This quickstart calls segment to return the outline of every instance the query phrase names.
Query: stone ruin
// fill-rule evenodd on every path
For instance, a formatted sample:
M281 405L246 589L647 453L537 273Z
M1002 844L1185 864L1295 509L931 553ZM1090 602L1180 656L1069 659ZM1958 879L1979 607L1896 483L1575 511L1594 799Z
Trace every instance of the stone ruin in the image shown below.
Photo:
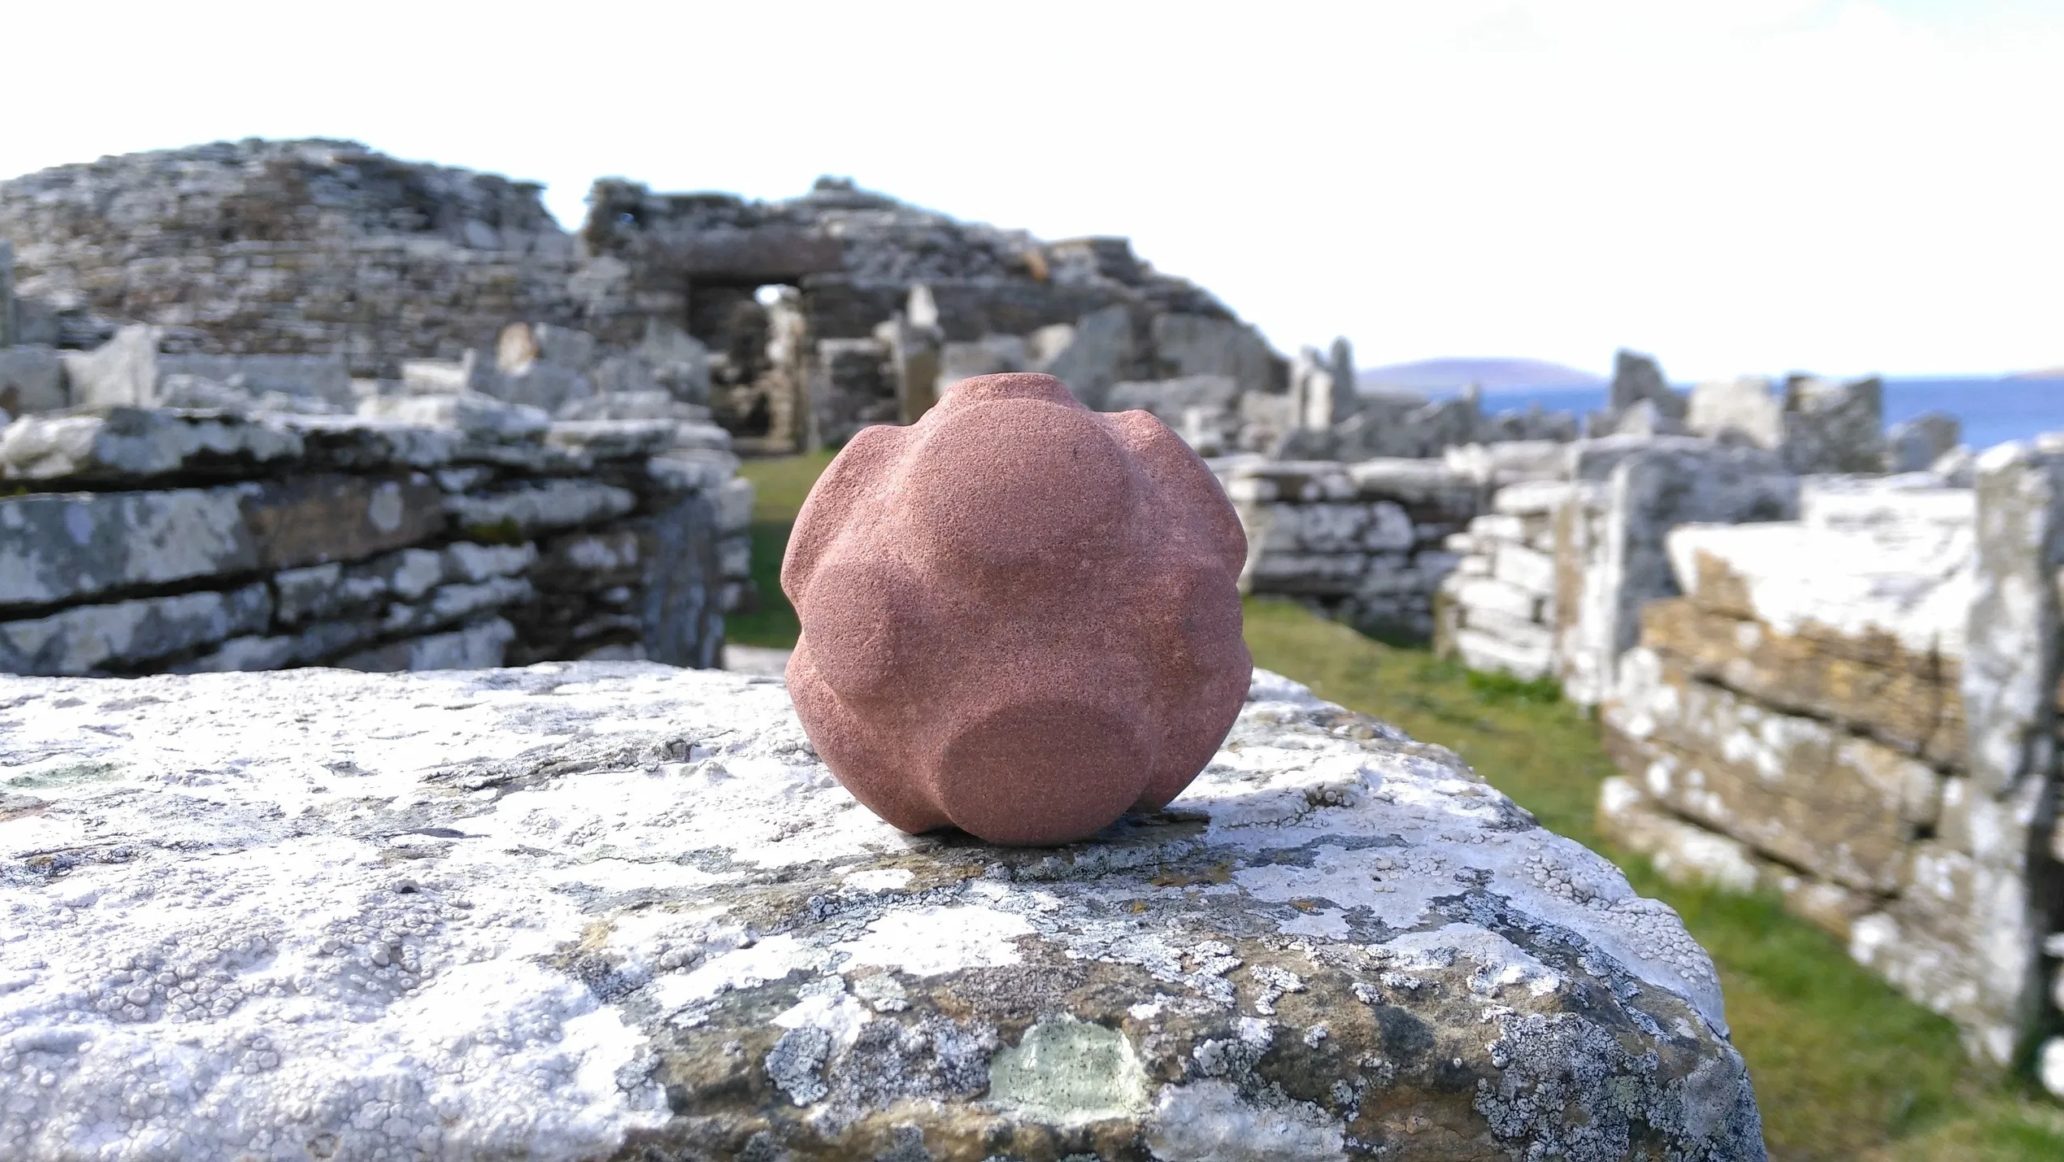
M1993 449L1969 468L1899 475L1796 475L1785 449L1681 437L1615 437L1573 445L1559 475L1499 488L1450 548L1464 555L1437 595L1436 648L1476 668L1557 681L1570 700L1596 707L1623 774L1601 790L1605 831L1670 874L1778 891L1790 909L1846 941L1853 956L1921 1003L1956 1020L1979 1058L2006 1065L2042 1036L2042 1082L2064 1097L2064 871L2064 827L2059 826L2060 591L2064 591L2064 447L2054 439Z
M750 488L736 478L730 435L711 421L709 352L683 331L655 325L619 346L572 327L577 246L541 209L537 187L464 171L405 165L341 142L244 143L108 159L0 183L0 525L14 530L0 545L0 670L86 675L320 664L370 669L497 665L550 658L641 657L703 667L719 662L723 614L750 604Z
M719 664L725 601L743 581L751 495L714 427L697 449L673 421L549 423L537 412L448 396L407 398L381 418L116 407L21 418L0 433L0 673L122 675L323 665L370 671L471 668L569 658L645 658L698 668Z
M2052 443L2010 446L1973 459L1950 417L1926 416L1886 432L1877 380L1745 379L1674 391L1651 360L1622 352L1605 412L1585 418L1583 440L1481 443L1430 456L1339 461L1228 457L1215 462L1250 536L1246 591L1292 596L1383 637L1425 638L1469 667L1555 682L1570 701L1597 708L1623 775L1601 790L1605 830L1670 873L1776 890L1791 909L1846 941L1854 958L1962 1028L1975 1057L2004 1066L2039 1040L2043 1084L2064 1097L2064 825L2059 825L2060 592L2064 592L2064 449Z

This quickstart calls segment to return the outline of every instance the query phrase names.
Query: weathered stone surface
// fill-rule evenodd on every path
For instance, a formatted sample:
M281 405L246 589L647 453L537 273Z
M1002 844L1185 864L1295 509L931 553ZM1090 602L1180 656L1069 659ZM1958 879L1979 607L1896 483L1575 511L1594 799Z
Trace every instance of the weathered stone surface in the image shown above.
M1598 820L1601 831L1622 848L1648 857L1658 872L1676 883L1718 885L1735 891L1768 890L1780 895L1788 911L1846 941L1852 936L1856 921L1882 905L1884 899L1876 894L1848 889L1814 877L1767 857L1736 839L1690 822L1659 807L1630 776L1607 777L1600 786Z
M1775 450L1783 446L1785 436L1783 403L1770 380L1762 377L1744 377L1732 380L1700 383L1694 387L1689 398L1686 425L1691 432L1704 436L1738 439L1760 448Z
M1968 527L1915 524L1903 530L1913 535L1890 535L1882 530L1848 532L1790 521L1742 525L1693 525L1674 529L1666 540L1673 573L1684 593L1707 610L1761 622L1780 634L1854 643L1851 653L1860 658L1885 657L1887 665L1896 664L1895 653L1956 659L1962 655L1972 588L1971 538Z
M1622 660L1617 687L1601 711L1609 742L1619 750L1622 766L1638 777L1647 793L1678 812L1712 826L1788 863L1858 889L1890 892L1904 882L1906 849L1920 826L1934 824L1941 805L1941 777L1924 763L1815 719L1777 713L1725 689L1694 679L1680 666L1644 647L1630 650Z
M1231 319L1201 315L1172 313L1155 315L1150 331L1156 359L1168 377L1223 376L1231 378L1242 393L1279 391L1283 386L1278 358L1253 327Z
M451 428L470 435L514 441L543 434L550 425L550 414L537 407L503 400L477 392L456 392L436 394L373 397L359 403L359 414L370 418L390 420L406 425Z
M261 583L223 592L209 591L69 608L41 618L0 623L0 672L50 676L73 676L140 668L147 663L266 628L272 613L272 597Z
M1648 602L1679 592L1665 543L1672 528L1703 521L1775 521L1796 515L1798 483L1771 454L1752 448L1721 447L1686 439L1627 440L1615 438L1580 444L1572 453L1572 476L1581 481L1604 480L1603 488L1574 490L1557 515L1555 595L1558 675L1568 696L1583 705L1596 705L1612 687L1618 659L1639 640L1639 609Z
M1642 645L1668 654L1695 675L1780 709L1850 724L1895 747L1945 765L1962 765L1965 744L1958 663L1939 653L1914 653L1889 634L1871 633L1858 637L1818 633L1813 623L1790 635L1757 621L1719 614L1690 599L1667 599L1649 604L1642 611Z
M443 495L424 477L390 479L313 475L273 483L130 493L32 494L0 499L0 606L47 604L132 587L364 557L419 541L444 527Z
M446 502L458 527L485 535L501 531L520 535L590 524L629 513L636 505L636 497L626 489L591 480L564 479L499 492L453 495Z
M165 475L247 473L299 459L305 449L300 433L286 426L212 412L188 412L121 407L98 414L25 417L0 430L0 479L138 482Z
M340 669L386 673L408 671L481 670L501 665L508 646L516 639L516 631L508 621L495 618L454 631L407 638L343 657L333 664Z
M446 1156L643 1157L833 1156L1266 1158L1763 1157L1749 1077L1723 1035L1712 967L1666 907L1635 897L1615 868L1548 832L1452 759L1262 674L1225 750L1172 809L1122 823L1092 845L1019 852L893 831L842 794L807 745L778 682L633 664L379 678L330 671L113 682L0 679L0 767L26 807L0 819L0 1063L52 1081L9 1093L0 1152L31 1159L92 1150L140 1157L173 1140L186 1156L371 1156L381 1149Z
M9 346L0 338L0 412L15 416L62 409L71 405L59 352L49 347ZM5 315L9 305L0 297L0 315Z
M1684 396L1670 388L1657 362L1653 357L1622 349L1616 353L1614 374L1608 392L1608 409L1616 415L1623 414L1643 403L1650 405L1651 413L1671 421L1681 421L1687 413L1688 402Z
M1896 543L1919 539L1930 543L1959 532L1967 538L1976 520L1976 496L1972 487L1952 484L1932 472L1889 476L1815 476L1801 480L1798 519L1807 526L1851 533L1868 533ZM1962 551L1964 546L1947 546Z
M158 378L157 355L162 333L159 328L139 325L123 327L107 342L95 350L66 352L62 359L73 407L149 407L155 404Z
M1961 440L1961 421L1948 413L1931 411L1893 426L1886 435L1886 472L1909 473L1929 471L1946 455L1958 447Z
M1886 456L1881 381L1874 377L1845 382L1835 382L1797 375L1787 381L1784 402L1785 456L1796 472L1864 473L1882 471Z

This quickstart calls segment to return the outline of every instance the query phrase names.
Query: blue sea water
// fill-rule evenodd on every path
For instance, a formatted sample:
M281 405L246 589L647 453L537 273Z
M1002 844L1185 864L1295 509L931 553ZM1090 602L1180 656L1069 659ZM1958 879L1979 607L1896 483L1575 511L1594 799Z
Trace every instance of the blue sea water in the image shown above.
M1932 410L1955 415L1962 423L1964 444L1979 449L2049 431L2064 431L2064 380L1944 379L1886 379L1884 390L1885 419L1889 426ZM1604 407L1606 388L1511 389L1484 393L1484 411L1523 410L1538 403L1544 410L1588 414Z

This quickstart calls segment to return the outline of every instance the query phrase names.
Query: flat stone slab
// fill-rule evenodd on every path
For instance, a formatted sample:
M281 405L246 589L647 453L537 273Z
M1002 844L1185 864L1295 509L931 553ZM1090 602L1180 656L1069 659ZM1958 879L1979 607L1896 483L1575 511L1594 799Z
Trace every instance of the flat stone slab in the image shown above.
M330 670L106 680L0 678L0 1158L580 1157L941 1159L1760 1158L1764 1154L1749 1077L1728 1041L1712 964L1666 906L1636 897L1612 865L1537 823L1453 758L1264 672L1214 763L1167 811L1123 821L1092 842L1054 849L993 849L953 832L903 837L850 799L815 757L778 680L630 662L375 677Z
M1790 522L1681 526L1668 533L1667 548L1679 586L1698 604L1718 612L1762 622L1781 634L1841 639L1889 638L1909 653L1961 658L1972 593L1972 539L1969 527L1919 521L1903 526L1845 529Z

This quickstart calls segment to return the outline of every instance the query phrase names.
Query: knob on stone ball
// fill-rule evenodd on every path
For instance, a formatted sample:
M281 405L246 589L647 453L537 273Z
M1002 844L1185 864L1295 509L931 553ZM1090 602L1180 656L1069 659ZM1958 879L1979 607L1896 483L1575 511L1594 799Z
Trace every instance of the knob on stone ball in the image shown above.
M781 587L799 613L802 632L786 673L797 712L819 755L857 800L901 830L919 832L950 825L997 844L1054 844L1089 837L1128 811L1156 811L1184 790L1214 754L1243 704L1251 672L1236 582L1247 548L1235 511L1201 459L1146 411L1096 414L1050 375L1004 374L963 380L914 426L864 428L835 458L803 504L783 563Z

